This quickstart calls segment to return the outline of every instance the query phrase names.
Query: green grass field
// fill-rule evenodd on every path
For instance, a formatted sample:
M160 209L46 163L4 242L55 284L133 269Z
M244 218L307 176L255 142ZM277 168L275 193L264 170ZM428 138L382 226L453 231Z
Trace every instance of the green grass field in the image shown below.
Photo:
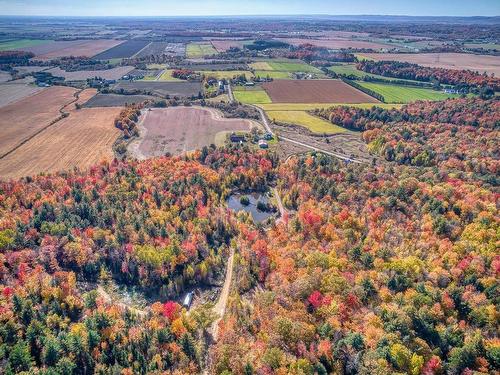
M189 43L191 44L188 44L186 50L186 54L188 58L203 58L201 57L217 54L217 52L214 47L210 44Z
M354 64L345 64L341 65L335 65L328 68L331 71L341 75L348 75L346 76L353 75L359 79L363 79L364 77L368 77L380 79L388 81L393 80L403 81L415 83L422 83L414 80L400 79L396 78L386 77L379 75L368 73L358 70Z
M202 74L207 77L209 76L214 77L217 79L231 79L235 76L241 75L244 74L247 80L250 80L254 78L254 76L250 71L236 70L232 70L228 71L198 71L196 72Z
M265 72L269 71L280 72L292 73L296 72L313 73L322 74L322 71L317 68L307 64L300 62L290 62L274 61L271 60L267 61L261 61L250 64L251 67L257 71Z
M255 76L258 76L262 78L266 78L268 77L274 79L291 79L291 77L290 73L286 72L276 71L272 71L256 70L255 72Z
M304 111L267 111L268 118L274 121L287 123L299 125L305 127L313 132L317 133L326 134L332 134L348 132L348 130L339 126L332 124L329 122L320 118L311 115Z
M447 94L443 92L430 89L396 85L375 83L359 81L358 83L362 86L383 95L387 103L408 103L419 100L427 100L431 101L444 100L444 99L458 97L458 95Z
M241 91L233 91L233 94L236 100L246 104L260 104L271 103L272 101L264 90L257 90Z
M30 47L46 43L51 42L51 40L28 39L21 39L19 40L14 40L2 42L0 42L0 51L14 50L18 50L24 48Z
M257 105L266 111L306 111L323 108L328 108L334 106L349 106L366 109L372 108L374 106L386 109L398 108L402 107L402 104L370 103L353 104L337 103L274 103L270 103L268 104L265 103Z
M168 69L164 71L163 71L159 78L159 81L183 81L180 79L176 78L172 76L173 69Z

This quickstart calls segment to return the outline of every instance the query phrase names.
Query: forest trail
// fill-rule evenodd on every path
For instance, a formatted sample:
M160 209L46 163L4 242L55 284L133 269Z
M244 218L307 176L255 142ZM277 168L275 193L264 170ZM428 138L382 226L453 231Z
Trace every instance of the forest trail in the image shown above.
M276 198L277 203L280 214L280 216L277 221L278 222L279 222L283 221L285 213L286 212L283 205L281 198L277 189L278 188L272 188L273 193Z

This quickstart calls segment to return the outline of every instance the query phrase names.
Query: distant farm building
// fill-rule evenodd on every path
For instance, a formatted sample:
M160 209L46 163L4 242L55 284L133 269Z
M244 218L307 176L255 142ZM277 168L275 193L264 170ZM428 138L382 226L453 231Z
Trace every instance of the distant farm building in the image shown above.
M237 143L238 142L244 142L245 140L245 136L244 134L240 134L232 133L230 136L230 141L233 142Z

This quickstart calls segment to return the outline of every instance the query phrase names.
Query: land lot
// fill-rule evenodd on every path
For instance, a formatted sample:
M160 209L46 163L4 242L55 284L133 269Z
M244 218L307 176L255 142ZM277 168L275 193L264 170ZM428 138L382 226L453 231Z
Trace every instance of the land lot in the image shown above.
M104 159L113 159L112 145L121 132L114 125L114 120L121 110L120 108L91 108L72 111L70 115L40 133L22 145L9 155L0 160L0 178L17 178L29 175L34 175L44 172L54 172L75 168L86 169Z
M122 41L110 39L101 39L99 40L85 40L63 41L55 41L26 48L22 48L22 50L33 52L36 56L37 59L44 60L56 59L56 58L72 56L81 56L90 57L121 44Z
M267 114L270 119L275 122L279 122L299 125L305 127L311 131L315 133L328 134L334 134L348 132L345 128L340 127L318 117L313 116L304 111L268 111Z
M211 40L211 42L214 48L219 52L224 52L230 49L231 48L238 48L242 49L245 45L252 42L253 41L245 40Z
M108 94L97 94L85 103L84 107L88 108L103 107L121 107L127 105L127 104L140 103L146 100L154 100L156 97L145 95L130 95Z
M239 86L235 86L233 89L233 94L236 100L246 104L263 104L272 102L266 91L265 91L258 87L256 88L251 88L247 89L244 87Z
M197 71L197 72L206 76L207 77L213 77L220 80L221 79L231 79L235 77L236 76L245 75L245 76L247 80L251 80L255 77L254 76L250 71L238 70L224 70L220 71Z
M368 41L354 40L345 39L341 38L331 39L310 39L290 38L280 39L280 40L293 45L297 46L303 44L311 44L318 47L322 47L332 49L345 49L349 48L356 49L372 49L377 50L387 48L391 48L392 46L382 43Z
M29 96L34 94L43 90L44 89L32 84L26 83L25 80L15 80L17 81L6 82L0 84L0 107L2 107L15 102Z
M63 70L58 67L49 69L45 72L51 73L53 76L66 78L64 79L68 81L73 81L86 80L90 78L98 77L109 80L117 80L135 69L133 66L119 66L114 68L105 70L74 71L67 72Z
M104 60L120 58L128 58L140 51L151 42L146 41L136 40L129 40L105 51L101 53L93 55L93 59Z
M59 87L50 87L40 92L8 105L0 108L0 155L3 155L18 146L39 131L44 128L61 115L59 111L61 108L75 99L74 94L78 91L75 89L61 86Z
M378 61L386 60L395 61L400 61L418 64L423 66L462 70L462 69L489 73L489 74L493 73L497 76L500 76L500 60L497 56L468 54L462 53L436 53L414 54L383 54L363 53L362 57Z
M271 99L273 103L350 103L377 103L378 101L372 97L354 88L339 80L276 80L276 81L264 83L263 87Z
M165 153L178 154L188 151L201 148L215 142L217 135L222 132L237 131L248 131L251 127L257 125L253 121L245 119L226 119L222 117L221 113L211 108L191 107L169 107L171 108L155 109L144 111L140 123L140 138L132 143L129 148L132 155L140 159L165 155Z
M171 82L149 81L125 81L117 83L112 87L116 90L133 91L138 90L145 94L151 95L154 94L162 96L170 96L189 97L198 95L202 90L201 82Z
M32 47L38 45L45 44L53 41L48 40L30 39L29 39L21 39L17 40L12 40L8 41L0 42L0 51L15 50L19 50L25 48Z
M443 92L425 88L419 88L415 87L398 85L375 83L359 81L358 84L382 95L387 103L407 103L419 100L431 100L429 101L443 100L449 98L458 97L458 95L447 94Z
M183 80L173 77L172 74L174 70L172 69L166 69L168 70L164 70L157 80L162 81L169 81L178 82L182 82Z
M183 56L185 53L185 46L179 43L157 42L152 42L137 53L137 57L144 57L152 55L160 55L165 54Z
M217 50L210 44L191 43L187 45L186 50L186 54L188 58L194 58L192 59L200 58L213 55L217 53Z

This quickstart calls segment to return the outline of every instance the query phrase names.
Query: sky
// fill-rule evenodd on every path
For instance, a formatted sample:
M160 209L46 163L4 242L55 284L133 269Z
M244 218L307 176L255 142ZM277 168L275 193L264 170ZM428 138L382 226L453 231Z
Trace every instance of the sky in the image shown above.
M181 16L192 15L197 16L220 15L287 15L300 14L365 15L371 14L380 15L443 16L500 16L500 0L350 0L175 0L84 0L80 1L70 0L26 0L12 1L0 0L0 15L101 16Z

